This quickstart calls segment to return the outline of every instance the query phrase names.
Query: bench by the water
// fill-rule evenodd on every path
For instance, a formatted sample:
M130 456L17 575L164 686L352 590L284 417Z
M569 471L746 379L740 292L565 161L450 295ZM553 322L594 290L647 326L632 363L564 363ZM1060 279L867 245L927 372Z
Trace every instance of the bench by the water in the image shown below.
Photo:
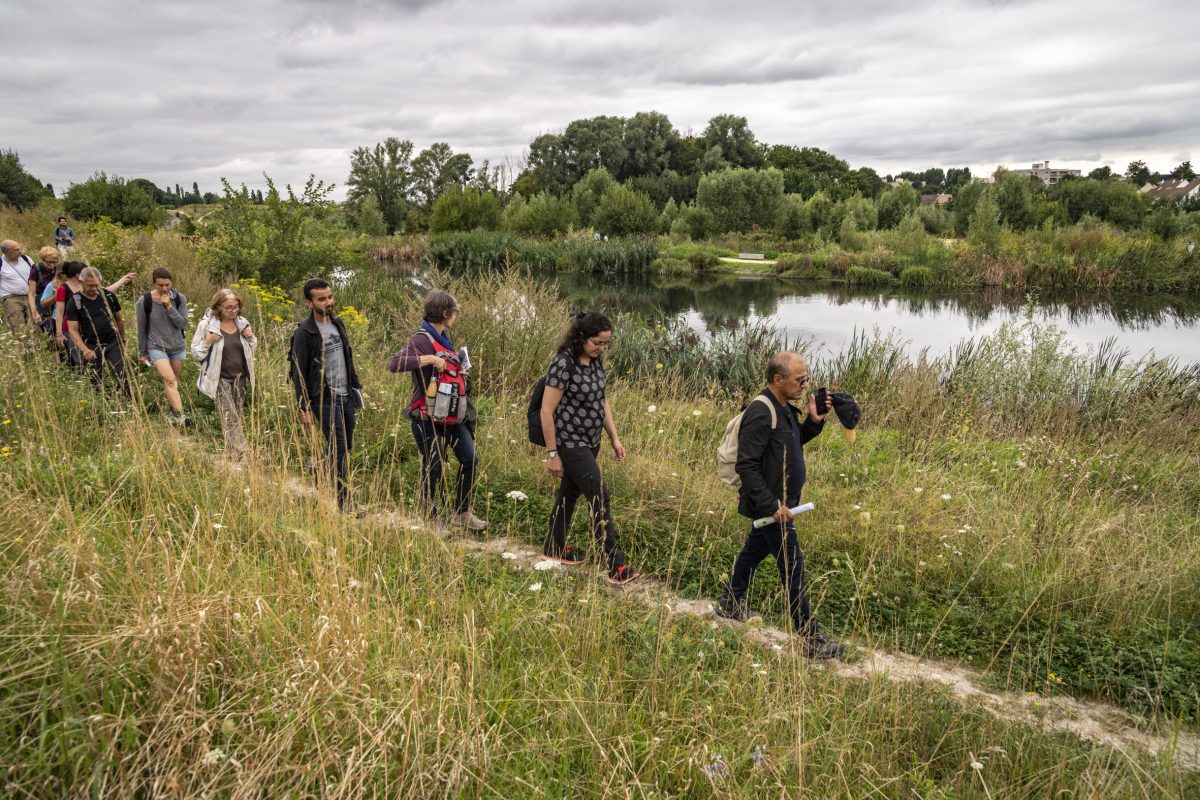
M760 253L739 253L738 256L739 259L750 260L764 260L765 258L764 254Z

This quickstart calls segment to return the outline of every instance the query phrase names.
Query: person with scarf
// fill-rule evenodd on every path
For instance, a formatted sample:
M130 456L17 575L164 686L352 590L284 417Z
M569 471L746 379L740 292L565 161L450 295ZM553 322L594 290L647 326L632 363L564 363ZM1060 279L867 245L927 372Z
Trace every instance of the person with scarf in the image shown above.
M437 498L447 452L452 451L459 463L451 524L474 531L483 531L489 524L475 515L471 504L478 462L472 431L466 420L468 411L466 373L460 370L459 353L451 343L450 332L458 316L459 306L454 297L446 292L432 291L426 295L424 302L424 321L402 350L390 358L389 369L393 372L408 372L412 373L413 393L408 408L413 435L422 460L421 483L421 499L423 512L437 525ZM429 406L437 405L438 391L446 384L453 398L449 414ZM428 391L431 384L435 390L431 395Z

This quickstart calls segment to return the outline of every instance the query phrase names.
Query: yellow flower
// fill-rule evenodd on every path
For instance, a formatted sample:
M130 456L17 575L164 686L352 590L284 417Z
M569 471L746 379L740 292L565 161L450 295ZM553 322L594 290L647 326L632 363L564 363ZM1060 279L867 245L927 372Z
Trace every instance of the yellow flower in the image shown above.
M1 424L2 424L6 426L11 424L11 419L5 419Z

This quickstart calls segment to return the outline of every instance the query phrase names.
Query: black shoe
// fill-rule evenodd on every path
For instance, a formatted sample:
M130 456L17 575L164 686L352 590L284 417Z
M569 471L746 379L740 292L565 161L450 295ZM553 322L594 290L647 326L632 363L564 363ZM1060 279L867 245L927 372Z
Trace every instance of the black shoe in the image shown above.
M734 620L740 622L745 622L756 618L761 620L761 614L754 610L750 609L746 600L738 600L726 594L718 602L714 611L718 617Z
M821 633L814 623L812 631L804 637L803 645L805 657L816 660L842 659L846 652L846 646L842 644L831 641Z
M587 561L587 557L577 551L571 546L566 545L560 555L543 554L545 558L570 566L581 564Z

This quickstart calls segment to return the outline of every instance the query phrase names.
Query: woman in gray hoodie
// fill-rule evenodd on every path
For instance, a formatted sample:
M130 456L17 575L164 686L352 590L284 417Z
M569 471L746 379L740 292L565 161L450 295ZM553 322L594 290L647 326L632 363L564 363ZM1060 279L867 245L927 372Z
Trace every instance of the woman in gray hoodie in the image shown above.
M167 268L159 267L152 271L153 290L145 293L137 302L136 311L139 361L145 366L153 366L163 381L166 398L169 404L168 419L176 424L187 424L191 421L184 415L178 381L186 351L184 332L189 314L186 297L172 287L173 279Z

